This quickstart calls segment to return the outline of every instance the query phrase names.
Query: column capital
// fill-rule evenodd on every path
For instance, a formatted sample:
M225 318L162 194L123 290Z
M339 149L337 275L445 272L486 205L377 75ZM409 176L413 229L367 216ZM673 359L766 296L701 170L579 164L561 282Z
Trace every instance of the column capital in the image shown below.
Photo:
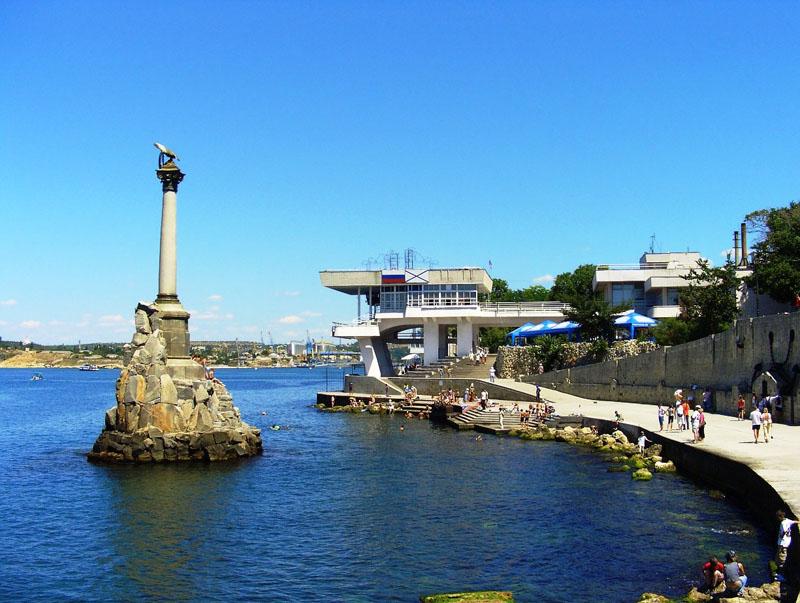
M157 177L162 183L162 192L173 192L177 193L178 186L185 176L175 164L170 161L157 170L156 171Z

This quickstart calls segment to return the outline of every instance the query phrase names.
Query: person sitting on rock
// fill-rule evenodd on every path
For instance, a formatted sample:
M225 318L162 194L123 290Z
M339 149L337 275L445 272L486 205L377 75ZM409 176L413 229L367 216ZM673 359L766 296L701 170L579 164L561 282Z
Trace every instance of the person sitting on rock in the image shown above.
M743 564L738 561L735 551L731 550L726 555L726 563L724 566L724 572L726 591L729 593L735 593L735 596L741 596L747 584L747 578Z
M724 565L720 562L716 556L711 556L708 561L703 565L702 572L704 580L703 591L715 591L724 581Z
M207 370L207 379L211 381L213 383L220 384L222 383L219 379L215 377L215 372L213 368L211 368Z

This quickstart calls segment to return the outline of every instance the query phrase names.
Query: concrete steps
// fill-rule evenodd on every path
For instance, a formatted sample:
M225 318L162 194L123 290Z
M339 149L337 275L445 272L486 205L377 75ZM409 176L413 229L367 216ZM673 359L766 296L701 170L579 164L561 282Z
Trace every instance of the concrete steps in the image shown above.
M494 409L480 410L482 409L473 409L449 419L449 423L460 430L467 429L475 429L480 426L504 431L514 428L519 428L521 424L519 413L515 413L505 412L503 416L503 428L501 428L500 421L500 414L498 410Z
M488 355L485 364L476 365L473 360L472 362L467 358L461 358L451 366L451 377L456 378L482 380L488 380L490 367L493 365L496 359L496 355Z

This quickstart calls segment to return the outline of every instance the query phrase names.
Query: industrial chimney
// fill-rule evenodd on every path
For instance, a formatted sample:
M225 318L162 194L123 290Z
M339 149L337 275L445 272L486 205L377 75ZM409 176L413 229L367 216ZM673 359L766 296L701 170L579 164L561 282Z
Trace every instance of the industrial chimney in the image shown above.
M739 245L739 232L734 230L733 235L734 261L734 266L739 267L741 260L741 251Z
M742 221L741 226L741 262L742 266L748 266L748 259L747 236L747 230L746 223Z

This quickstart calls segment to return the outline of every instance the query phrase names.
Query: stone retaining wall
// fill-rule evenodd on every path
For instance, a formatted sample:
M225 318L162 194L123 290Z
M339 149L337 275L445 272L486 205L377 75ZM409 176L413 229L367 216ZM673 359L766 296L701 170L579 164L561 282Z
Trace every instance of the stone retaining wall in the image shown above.
M675 389L683 389L687 393L692 383L698 386L695 397L699 404L703 388L712 387L714 411L735 416L737 398L741 392L748 397L753 390L760 396L763 388L768 395L782 394L784 411L775 417L779 421L792 424L800 423L800 331L800 312L739 320L730 330L685 344L663 348L637 356L555 371L522 378L527 382L537 382L544 386L587 398L649 403L672 401Z

